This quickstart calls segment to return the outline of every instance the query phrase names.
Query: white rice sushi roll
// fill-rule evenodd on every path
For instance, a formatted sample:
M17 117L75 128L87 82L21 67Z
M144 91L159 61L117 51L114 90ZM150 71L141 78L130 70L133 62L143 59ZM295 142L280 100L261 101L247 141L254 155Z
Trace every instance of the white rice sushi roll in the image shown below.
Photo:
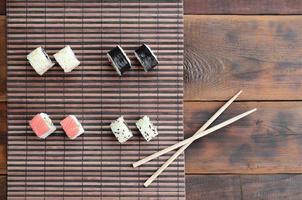
M149 46L145 44L144 44L137 49L136 49L134 53L136 57L143 67L146 72L150 71L155 67L159 64L157 63L159 63L157 58Z
M52 62L48 55L42 47L38 47L29 54L28 53L27 58L29 62L34 69L38 74L42 76L45 72L49 70L55 63Z
M78 66L80 65L80 62L76 57L70 46L66 46L54 55L54 57L60 66L63 68L64 72L70 72Z
M136 123L136 125L140 132L144 138L145 140L149 142L152 139L158 135L158 133L157 128L153 125L148 116L144 116L143 118L139 119Z
M118 45L107 53L107 56L110 62L115 69L119 76L122 76L124 72L129 71L131 68L131 63L129 59L123 49Z
M113 133L119 142L122 144L132 137L133 135L131 131L128 127L125 121L124 120L123 115L116 120L110 124L111 129Z
M35 115L31 121L29 123L32 129L36 135L40 138L44 139L47 137L56 130L56 128L53 124L52 121L46 113L40 113L36 115Z
M79 136L84 133L84 130L81 124L78 120L74 115L68 115L65 119L60 122L61 125L67 136L71 139L75 139Z

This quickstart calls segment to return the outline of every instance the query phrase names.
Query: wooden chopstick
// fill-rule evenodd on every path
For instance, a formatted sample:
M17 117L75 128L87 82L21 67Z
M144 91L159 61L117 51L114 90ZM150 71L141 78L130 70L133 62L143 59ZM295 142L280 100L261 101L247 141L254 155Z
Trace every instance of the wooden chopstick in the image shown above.
M184 140L169 147L165 149L161 150L159 154L161 155L171 151L177 148L202 137L206 135L224 127L239 120L240 119L256 111L258 109L255 109L257 108L253 109L241 114L234 117L215 126L204 131L202 131L197 134L195 134L189 138ZM164 165L158 169L144 184L145 187L148 187L157 177L161 172L165 169L166 165ZM157 152L141 160L143 164L144 163L157 157L158 157L158 152Z
M227 102L207 121L194 135L198 134L199 132L203 131L215 121L228 107L242 92L242 90L241 90L236 94ZM178 154L182 153L179 151L183 151L192 143L188 143L178 150L180 153ZM137 167L145 163L138 161L134 163L133 162L133 167ZM167 162L171 160L173 163L173 161L177 156L172 160L171 158L174 156L175 156L176 152ZM162 155L161 153L159 156Z
M230 99L216 112L194 135L198 134L199 132L203 131L211 125L221 114L222 113L229 107L232 103L242 92L241 90ZM161 172L165 170L182 152L186 150L185 149L193 142L188 142L179 149L178 148L177 152L172 155L159 169L162 169Z
M169 152L179 147L184 145L189 142L194 141L194 140L204 136L215 131L228 125L256 111L256 109L253 109L251 110L236 116L213 127L208 129L204 131L199 132L196 134L195 134L189 138L186 139L171 146L157 152L138 161L133 164L133 166L138 166L143 164L159 156Z

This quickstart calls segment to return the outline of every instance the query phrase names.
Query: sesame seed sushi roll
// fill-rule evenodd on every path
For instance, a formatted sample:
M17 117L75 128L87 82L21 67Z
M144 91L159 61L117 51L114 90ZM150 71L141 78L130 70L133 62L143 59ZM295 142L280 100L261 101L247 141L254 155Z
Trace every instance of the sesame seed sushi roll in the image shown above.
M110 126L113 133L119 142L122 144L132 137L133 135L131 131L128 127L125 121L124 120L123 115L116 120L111 123Z
M36 114L33 118L29 123L33 131L39 138L44 139L47 137L56 130L56 128L53 124L52 121L47 114L43 113Z
M65 46L65 47L55 54L54 53L54 57L58 63L63 69L66 73L70 72L78 66L80 65L80 62L76 57L70 46Z
M148 45L144 44L137 49L136 49L134 53L136 57L139 61L143 67L146 72L150 71L151 70L156 66L158 65L158 60L154 53L153 53L151 49Z
M158 133L157 128L153 125L148 116L144 116L143 118L139 119L136 123L136 125L140 132L144 138L145 140L149 142L152 139L158 135Z
M27 55L27 58L30 64L38 74L42 76L45 72L49 70L55 63L52 62L48 55L42 47L39 47L37 48Z
M75 139L79 136L84 133L84 130L81 124L78 120L74 115L68 115L65 119L60 122L61 125L67 136L71 139Z
M126 54L120 46L118 45L107 53L108 58L110 62L115 69L119 76L122 76L124 72L129 71L131 68L131 63L129 59Z

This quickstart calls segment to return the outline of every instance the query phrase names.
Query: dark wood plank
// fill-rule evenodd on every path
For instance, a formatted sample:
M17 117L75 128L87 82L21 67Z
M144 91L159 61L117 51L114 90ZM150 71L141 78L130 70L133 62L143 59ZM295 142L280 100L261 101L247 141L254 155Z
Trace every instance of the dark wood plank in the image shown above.
M279 174L277 175L242 175L244 176L236 175L186 175L186 199L189 200L204 199L208 200L217 199L222 199L226 200L230 199L234 200L238 199L242 199L241 196L246 200L263 199L261 200L280 199L294 199L300 200L302 188L302 175ZM0 200L6 200L6 176L0 176Z
M241 200L240 183L240 179L239 175L186 175L186 196L187 200L195 200L199 199L208 200L216 200L220 199L227 200Z
M250 14L302 14L302 2L297 0L247 0L249 1L243 0L223 0L225 1L219 0L184 0L184 10L185 14ZM6 0L0 0L0 15L6 15Z
M0 16L0 101L4 101L6 98L6 77L7 73L6 56L6 20L5 16ZM1 3L2 1L0 0L0 1ZM1 8L1 4L0 6Z
M0 0L0 15L5 15L6 13L6 0Z
M254 14L302 14L302 2L298 0L185 0L184 2L185 14L249 14L247 15Z
M190 174L203 173L302 173L302 121L302 102L237 102L232 104L228 110L219 117L216 124L228 119L255 107L259 108L257 112L239 121L205 137L193 143L186 151L186 172ZM218 102L204 102L196 103L185 103L185 136L189 137L224 103Z
M198 199L213 200L219 199L230 200L244 199L245 200L253 200L257 199L266 200L288 199L295 200L300 200L302 195L302 174L275 174L273 175L186 175L186 188L187 200L194 200Z
M242 199L249 200L260 199L265 200L280 199L301 200L302 192L302 175L292 174L283 174L279 175L275 174L276 175L247 175L241 176L242 192Z
M241 99L248 100L302 100L302 63L301 59L302 51L302 16L194 16L185 16L185 100L222 100L240 89L245 91Z
M249 200L260 199L264 200L279 199L284 199L301 200L302 187L302 175L286 174L278 174L274 175L211 175L186 175L186 199L189 200L203 199L207 200L218 199L231 200L242 199ZM0 200L6 200L6 176L0 176Z
M7 182L6 184L7 180L7 176L1 175L0 178L0 200L4 200L8 199L6 197L7 191L6 193L7 189Z

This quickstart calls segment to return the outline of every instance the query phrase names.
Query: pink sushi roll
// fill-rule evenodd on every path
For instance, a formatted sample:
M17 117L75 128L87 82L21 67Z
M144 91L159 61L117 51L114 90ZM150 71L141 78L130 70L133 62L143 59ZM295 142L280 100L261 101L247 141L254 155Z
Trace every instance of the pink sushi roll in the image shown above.
M84 133L84 130L81 124L74 115L68 115L65 119L60 122L61 125L67 136L71 139L75 139L79 136Z
M44 139L47 137L56 130L56 128L53 124L52 121L47 114L43 113L38 113L40 114L35 115L31 121L29 121L29 123L32 129L36 135L40 138Z

